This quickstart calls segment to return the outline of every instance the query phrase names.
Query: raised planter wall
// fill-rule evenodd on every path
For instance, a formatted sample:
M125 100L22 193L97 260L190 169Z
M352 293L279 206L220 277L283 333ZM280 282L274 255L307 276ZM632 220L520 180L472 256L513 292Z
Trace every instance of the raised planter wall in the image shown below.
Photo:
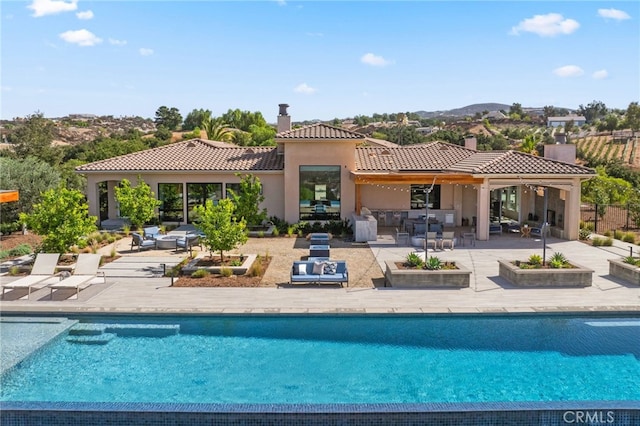
M260 227L263 229L249 229L248 232L248 236L251 237L272 236L274 231L275 227L274 225L271 225L267 227Z
M182 273L186 275L190 275L194 272L200 269L204 269L208 271L213 274L219 274L222 267L216 266L208 267L196 266L198 262L205 255L201 255L191 261L185 266L182 269ZM249 254L245 256L244 261L241 266L226 266L224 267L232 270L234 275L244 275L255 261L257 257L257 254Z
M470 286L470 279L471 271L456 262L458 269L450 270L429 270L407 269L399 269L394 261L386 261L385 282L385 286L401 288L427 288L442 287L461 288Z
M617 278L619 278L633 284L640 286L640 267L626 263L620 260L613 259L608 260L609 264L609 274Z
M498 260L499 266L499 276L505 279L515 286L530 287L586 287L592 285L592 275L594 271L571 262L574 268L566 269L522 269L509 261L503 260Z

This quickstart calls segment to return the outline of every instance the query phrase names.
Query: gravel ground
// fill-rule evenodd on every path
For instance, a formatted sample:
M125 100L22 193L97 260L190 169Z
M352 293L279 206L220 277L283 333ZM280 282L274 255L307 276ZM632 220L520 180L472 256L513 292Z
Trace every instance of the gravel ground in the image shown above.
M272 237L274 238L250 238L248 242L233 252L247 254L253 253L272 256L271 263L263 278L262 285L275 285L289 283L290 270L294 260L306 259L309 253L309 242L304 238ZM384 275L367 243L357 243L343 240L339 238L333 238L330 242L330 259L346 260L349 273L349 287L355 287L370 288L384 285Z

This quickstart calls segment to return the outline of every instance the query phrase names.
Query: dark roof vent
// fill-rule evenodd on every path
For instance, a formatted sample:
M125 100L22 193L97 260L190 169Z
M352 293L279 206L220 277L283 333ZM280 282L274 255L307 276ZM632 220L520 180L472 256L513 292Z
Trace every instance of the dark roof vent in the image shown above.
M188 148L192 148L196 146L194 142L190 141L186 146Z
M391 155L391 152L388 150L384 150L379 154L387 156Z

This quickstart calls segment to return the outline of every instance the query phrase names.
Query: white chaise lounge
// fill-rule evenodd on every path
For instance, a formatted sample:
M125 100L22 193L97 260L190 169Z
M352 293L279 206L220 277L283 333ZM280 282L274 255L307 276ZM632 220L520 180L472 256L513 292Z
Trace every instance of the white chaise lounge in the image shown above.
M29 298L33 288L41 288L45 286L44 282L55 275L55 271L60 254L55 253L38 253L34 262L30 275L18 279L9 283L2 284L2 298L4 298L6 288L7 289L13 290L20 289L28 289L28 296Z

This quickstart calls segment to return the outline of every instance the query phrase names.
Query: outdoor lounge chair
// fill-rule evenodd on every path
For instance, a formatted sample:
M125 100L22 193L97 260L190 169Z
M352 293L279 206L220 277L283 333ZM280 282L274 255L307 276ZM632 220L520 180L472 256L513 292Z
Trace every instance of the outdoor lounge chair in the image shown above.
M43 282L54 276L58 260L60 256L58 253L38 253L34 262L30 275L16 280L10 283L2 284L2 297L4 299L5 289L28 289L28 297L30 297L32 288L41 288L45 286Z
M445 246L449 246L452 250L454 249L455 241L455 235L454 231L444 231L442 235L441 246L441 247L444 251Z
M142 249L147 249L156 248L156 239L144 239L142 235L134 232L132 235L132 239L131 250L132 252L137 245L139 251Z
M78 296L81 288L85 288L89 286L93 280L100 276L102 277L104 283L106 283L106 278L103 272L98 271L102 255L89 253L80 253L78 257L73 275L57 283L49 284L51 300L53 297L53 290L76 289L76 297Z
M410 239L410 234L407 232L401 232L399 228L395 228L396 232L396 245L400 245L401 244L406 245L409 243Z

